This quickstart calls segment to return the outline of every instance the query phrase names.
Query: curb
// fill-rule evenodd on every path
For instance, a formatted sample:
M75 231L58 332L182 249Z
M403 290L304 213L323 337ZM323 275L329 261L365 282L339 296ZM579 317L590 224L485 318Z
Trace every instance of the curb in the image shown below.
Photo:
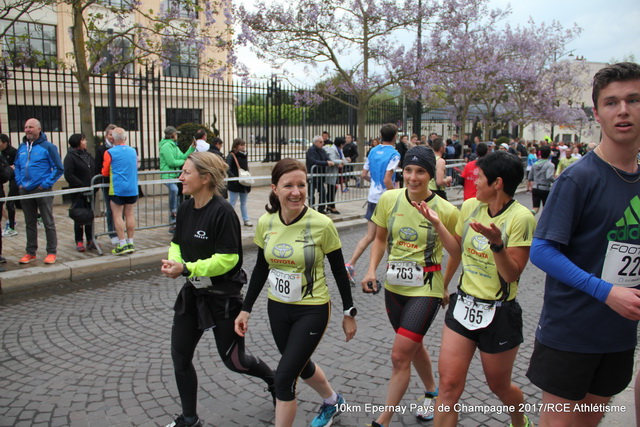
M161 260L167 256L168 246L139 250L130 255L116 256L106 253L105 255L83 260L77 260L43 266L34 266L28 269L15 270L4 272L0 277L0 294L9 294L23 291L45 289L51 286L57 286L76 281L106 276L131 271L149 268L159 267ZM360 225L365 221L362 215L353 215L333 220L337 228L341 229ZM254 248L253 235L242 237L241 243L244 250Z

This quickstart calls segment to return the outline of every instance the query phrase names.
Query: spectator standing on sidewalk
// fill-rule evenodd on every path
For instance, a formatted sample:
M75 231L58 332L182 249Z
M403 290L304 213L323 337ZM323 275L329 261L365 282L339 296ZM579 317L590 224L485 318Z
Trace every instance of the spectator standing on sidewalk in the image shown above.
M478 177L479 171L476 162L487 154L488 148L485 143L479 143L476 149L477 157L476 159L468 162L465 166L461 174L461 178L463 178L463 200L467 200L476 196L477 192L476 182Z
M22 209L25 217L26 241L26 253L20 260L20 264L27 264L35 260L38 246L37 229L37 217L40 212L45 229L47 255L44 260L44 264L52 264L56 262L57 245L57 236L53 214L53 196L46 196L53 191L53 185L62 175L64 171L62 162L57 148L47 140L46 136L43 132L39 121L32 118L25 121L25 136L19 148L16 160L14 165L16 181L20 195L27 195L40 194L42 197L21 200Z
M0 156L0 197L5 197L4 184L12 179L14 174L13 170L7 161L4 156ZM0 264L3 264L7 262L6 258L2 254L2 236L0 236ZM4 202L0 202L0 212L3 208ZM2 267L0 267L0 273L6 270Z
M70 147L64 160L64 176L70 188L77 188L90 187L95 169L95 162L93 158L87 151L87 142L84 134L72 134L68 141ZM93 226L93 220L88 223L81 223L74 220L74 234L76 245L76 250L83 253L85 249L93 250L97 249L94 239ZM72 193L72 207L91 208L91 202L89 197L84 193ZM83 231L86 238L87 243L86 248L83 241Z
M319 205L317 211L324 214L326 213L326 201L327 193L325 185L326 179L326 168L334 165L334 162L330 160L324 148L323 150L325 133L328 139L328 135L325 131L322 136L314 136L312 144L306 154L306 166L308 173L312 175L310 192L310 207L315 209L315 193L318 192L319 200Z
M345 144L342 149L345 158L348 159L348 163L357 163L357 159L359 155L357 145L353 138L352 134L346 134L345 139ZM358 186L359 180L357 177L351 175L355 167L351 165L347 165L343 167L343 172L345 176L345 191L348 191L348 184L350 179L354 179L356 182L356 186Z
M136 150L129 146L125 145L127 137L123 128L114 128L113 132L114 146L105 153L102 171L102 175L110 178L109 196L115 227L119 242L112 251L112 255L120 255L130 253L135 251L134 241L135 221L134 208L138 198L138 163Z
M533 164L528 177L531 186L532 202L533 208L531 211L535 216L539 211L540 207L545 205L553 183L556 166L550 161L551 149L547 144L540 147L540 158Z
M541 314L536 333L536 339L527 375L533 384L542 389L542 408L539 426L595 426L599 424L611 397L623 391L632 380L640 311L640 276L637 271L640 242L637 219L640 214L640 167L636 156L640 147L640 64L624 62L605 67L597 72L593 80L594 117L602 127L602 138L599 146L562 173L555 183L539 221L531 251L532 262L547 273ZM584 410L550 412L553 408L564 405Z
M167 126L164 131L165 137L159 142L160 152L159 156L160 162L160 171L178 171L182 166L187 158L195 149L195 145L190 146L187 152L183 153L177 143L179 131L173 126ZM179 189L177 183L172 182L163 184L168 188L169 194L169 223L171 224L168 232L172 234L175 230L175 226L178 204L178 197ZM162 179L177 179L180 173L161 174Z
M195 138L196 138L195 145L195 151L198 152L205 152L210 150L210 144L206 141L207 137L207 133L206 130L201 128L196 131Z
M335 208L335 202L338 180L342 168L346 161L342 148L345 142L344 138L337 137L332 144L323 147L330 161L334 162L334 165L326 168L327 204L325 212L338 215L341 213ZM339 179L343 179L341 175Z
M0 150L4 159L6 160L8 164L12 169L11 178L8 182L8 195L9 197L18 195L18 189L13 171L13 167L17 154L17 149L11 145L10 138L4 134L0 134ZM8 201L6 204L7 218L7 222L2 234L3 237L11 237L17 235L15 218L16 208L16 201Z
M102 176L102 171L104 160L104 156L107 150L113 147L114 143L112 131L117 127L115 124L110 124L105 128L104 135L104 140L102 144L96 148L95 162L96 166L94 175L100 175L100 178L96 178L95 184L109 184L109 178ZM112 243L115 247L118 243L118 238L115 229L109 196L109 187L101 187L105 208L105 215L107 226L107 230Z
M231 178L235 178L239 177L239 172L238 167L249 172L248 159L246 149L246 142L240 138L236 138L233 142L231 150L227 157L226 162L229 167L227 175ZM227 186L229 197L229 202L235 209L236 200L240 198L240 209L244 226L249 227L253 226L250 220L247 204L248 196L251 190L251 186L241 185L239 181L228 181Z

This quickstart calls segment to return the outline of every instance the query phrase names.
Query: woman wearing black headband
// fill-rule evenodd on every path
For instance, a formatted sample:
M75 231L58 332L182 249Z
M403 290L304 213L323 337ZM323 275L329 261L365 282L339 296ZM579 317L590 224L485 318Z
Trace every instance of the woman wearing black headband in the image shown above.
M428 352L422 342L441 305L446 305L448 298L447 286L460 260L460 247L452 236L459 216L458 210L450 203L429 190L429 184L435 173L436 160L432 149L420 145L407 151L403 163L403 177L406 188L386 191L381 197L372 218L376 226L376 235L372 248L369 268L362 282L363 290L367 292L378 291L368 284L376 283L376 269L383 257L388 243L389 253L385 284L385 300L388 317L396 334L392 350L392 371L385 403L387 407L397 406L405 394L410 380L412 362L425 387L425 403L418 409L416 416L423 421L433 419L434 399L438 394ZM384 412L372 423L373 427L383 426L388 427L393 413ZM449 262L443 276L441 265L443 245L454 261Z

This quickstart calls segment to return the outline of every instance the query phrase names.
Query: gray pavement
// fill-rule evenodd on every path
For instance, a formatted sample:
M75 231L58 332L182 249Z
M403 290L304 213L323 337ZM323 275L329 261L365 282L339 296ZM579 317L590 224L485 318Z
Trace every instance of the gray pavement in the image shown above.
M166 229L142 230L136 236L137 253L127 257L76 253L65 207L56 207L59 236L59 262L51 266L36 265L18 266L17 259L23 254L24 246L21 235L4 240L4 254L9 260L7 273L0 273L3 289L11 283L6 276L22 278L21 292L6 293L0 301L0 332L2 339L0 386L0 426L150 426L167 424L180 410L171 362L169 343L173 303L182 281L163 278L158 272L159 260L166 252L170 237ZM313 359L322 366L335 389L344 394L352 409L335 420L339 426L364 426L376 417L372 405L383 404L390 370L390 351L394 334L385 315L383 295L373 296L355 292L354 297L359 310L357 338L346 344L339 323L341 316L335 315ZM259 382L228 371L219 360L212 335L205 335L196 352L195 367L199 374L199 414L211 426L252 426L273 424L273 409L269 397ZM544 275L530 263L522 276L519 298L524 310L525 342L521 347L514 371L514 380L525 392L525 403L534 406L540 403L540 393L524 376L532 349L534 329L540 312ZM490 406L501 404L487 388L477 354L472 363L462 403L476 407L462 413L459 424L463 426L489 426L508 425L508 417ZM279 357L269 330L266 312L266 298L263 294L254 308L247 346L252 353L274 367ZM350 255L365 230L361 202L336 206L344 214L336 218L346 257ZM615 412L608 413L603 425L634 425L633 392L630 388L613 400ZM296 426L308 425L318 408L318 397L302 382L299 386L299 407ZM424 341L436 368L443 314L442 310ZM251 217L254 222L262 214L268 187L257 187L249 196ZM243 237L247 243L245 266L249 272L255 261L255 250L250 243L253 230L244 228ZM415 374L402 405L408 411L421 391ZM396 416L392 425L422 425L409 412ZM369 256L367 251L356 267L357 276L362 277ZM60 268L70 270L70 279L57 279L54 273ZM332 301L340 308L339 295L331 277ZM530 196L521 195L521 202L528 205ZM532 420L537 421L537 411L533 411ZM111 245L103 238L106 251ZM34 286L44 289L34 293Z

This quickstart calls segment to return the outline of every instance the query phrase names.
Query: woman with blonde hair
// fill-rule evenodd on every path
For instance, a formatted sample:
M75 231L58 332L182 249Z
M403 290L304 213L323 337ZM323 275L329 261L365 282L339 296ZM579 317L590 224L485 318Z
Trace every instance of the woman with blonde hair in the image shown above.
M202 422L196 413L197 395L197 377L192 361L196 346L205 331L212 330L221 359L229 370L262 379L273 393L274 373L265 363L245 352L244 338L234 333L234 320L240 312L243 302L241 290L246 281L246 274L242 267L243 260L240 225L236 214L228 202L221 196L227 167L223 159L211 152L198 152L190 154L184 164L179 178L183 187L183 194L192 196L180 205L177 213L176 227L167 258L162 261L161 273L167 277L174 278L184 277L185 281L174 306L175 311L171 339L171 350L177 384L182 404L182 414L166 427L201 426Z

